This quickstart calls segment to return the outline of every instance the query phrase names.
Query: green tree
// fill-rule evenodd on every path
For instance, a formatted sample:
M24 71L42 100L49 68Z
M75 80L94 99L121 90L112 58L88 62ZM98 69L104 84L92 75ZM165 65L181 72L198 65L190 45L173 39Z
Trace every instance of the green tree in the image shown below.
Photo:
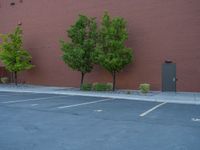
M96 43L97 35L97 25L95 19L96 18L90 18L86 16L80 15L79 14L79 18L75 23L75 24L71 26L69 30L67 31L68 35L68 37L72 40L69 42L61 41L61 50L63 51L63 55L62 57L65 63L74 70L81 72L81 86L83 83L84 78L85 74L91 72L93 68L92 53L94 51Z
M93 54L93 58L95 62L104 68L112 74L113 82L113 91L115 90L116 80L116 73L123 69L124 67L132 61L132 51L131 49L126 47L125 44L126 39L127 41L128 35L126 28L126 21L122 18L118 17L111 19L107 12L105 13L102 20L101 26L99 30L98 40L97 45Z
M0 46L0 59L3 63L4 64L6 69L12 73L14 73L15 84L17 85L18 84L17 77L18 72L25 70L31 69L34 66L30 63L32 58L30 55L22 46L23 42L22 41L22 29L19 27L17 27L13 33L5 34L0 34L1 41Z

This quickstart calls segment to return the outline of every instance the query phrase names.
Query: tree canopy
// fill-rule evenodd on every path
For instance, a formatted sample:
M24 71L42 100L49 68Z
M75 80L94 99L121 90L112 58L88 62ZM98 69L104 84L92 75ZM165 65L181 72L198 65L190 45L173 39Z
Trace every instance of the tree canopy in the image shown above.
M98 41L96 46L95 51L93 54L94 61L101 66L107 70L112 74L113 78L113 90L115 90L115 78L116 72L118 72L121 70L128 64L132 61L132 51L131 49L126 47L125 44L126 39L127 41L128 35L126 28L126 22L123 18L119 17L116 17L112 19L108 14L109 13L105 13L102 20L101 26L99 30Z
M32 58L28 52L23 48L22 35L22 29L19 27L17 27L13 33L5 34L0 34L0 37L2 41L0 45L0 59L3 63L8 71L16 73L15 74L15 82L17 85L17 73L24 70L30 69L34 66L30 63Z
M61 48L63 52L63 56L62 57L64 61L68 66L74 70L81 72L81 85L82 85L84 77L85 74L91 72L93 68L92 52L94 51L96 45L97 33L97 26L95 18L90 18L86 16L82 15L79 15L79 17L75 24L71 26L69 30L67 31L68 35L68 37L72 40L69 42L61 41Z

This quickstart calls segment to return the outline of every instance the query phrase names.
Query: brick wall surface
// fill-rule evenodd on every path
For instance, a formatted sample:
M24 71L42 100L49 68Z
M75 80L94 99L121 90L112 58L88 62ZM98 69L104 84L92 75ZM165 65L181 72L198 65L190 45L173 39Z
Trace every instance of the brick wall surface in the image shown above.
M19 0L12 0L16 4L10 7L10 1L4 0L0 0L0 33L6 33L14 29L18 23L22 23L24 38L24 46L31 54L33 58L33 62L36 67L30 71L25 72L20 75L20 78L28 83L61 86L79 86L80 74L72 70L65 65L61 59L61 53L59 43L59 39L67 39L66 30L76 19L79 14L83 14L97 17L98 22L101 18L104 11L108 11L113 16L123 16L128 22L127 26L129 34L129 38L126 45L134 50L135 60L117 75L117 88L126 88L137 89L139 84L146 82L151 84L153 90L160 90L161 86L161 65L166 59L170 59L177 64L177 79L178 77L177 88L178 91L200 91L200 38L200 0L194 0L122 0L62 0L57 1L53 0L32 0L20 2ZM94 71L86 76L85 82L108 82L112 79L110 74L96 65Z

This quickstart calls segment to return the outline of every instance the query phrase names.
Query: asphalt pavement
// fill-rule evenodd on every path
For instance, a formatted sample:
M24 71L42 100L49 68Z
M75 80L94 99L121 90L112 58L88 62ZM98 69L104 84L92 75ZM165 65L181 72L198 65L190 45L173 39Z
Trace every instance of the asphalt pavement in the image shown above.
M52 94L12 92L0 92L0 150L84 150L88 149L95 150L200 150L200 105L184 104L177 104L165 102L155 102L139 101L124 99L120 99L100 97Z

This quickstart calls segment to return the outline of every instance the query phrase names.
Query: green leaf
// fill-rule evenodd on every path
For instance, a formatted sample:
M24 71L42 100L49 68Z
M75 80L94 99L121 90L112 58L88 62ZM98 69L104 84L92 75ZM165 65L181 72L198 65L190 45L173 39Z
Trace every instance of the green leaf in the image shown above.
M64 61L68 66L74 70L79 71L82 73L88 73L92 71L93 67L93 60L92 58L94 49L95 49L98 32L97 34L97 26L95 18L90 18L86 16L82 15L79 15L79 17L77 21L67 30L68 36L71 40L72 41L62 41L60 42L61 46L61 50L63 51L63 55L62 57Z
M93 54L93 58L95 62L96 63L100 65L111 73L116 72L118 72L124 68L127 64L131 63L133 55L131 49L126 47L125 44L126 39L127 41L128 35L126 28L126 22L123 18L119 17L114 18L112 19L106 11L102 19L101 27L99 31L99 33L97 45Z
M32 58L31 57L29 53L22 47L23 42L22 41L22 29L19 27L17 27L13 33L2 35L1 33L0 37L2 41L2 43L0 43L0 59L3 63L5 66L5 68L11 72L19 72L24 70L31 69L33 66L30 62Z

